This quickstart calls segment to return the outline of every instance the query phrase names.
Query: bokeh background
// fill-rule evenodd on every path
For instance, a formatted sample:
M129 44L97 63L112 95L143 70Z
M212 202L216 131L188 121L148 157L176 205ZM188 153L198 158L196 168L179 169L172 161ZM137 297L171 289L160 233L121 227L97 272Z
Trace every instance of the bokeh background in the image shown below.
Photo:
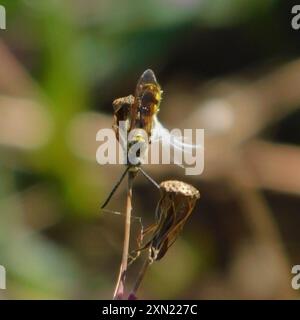
M201 176L185 176L183 169L173 166L148 166L146 171L156 180L177 179L192 183L200 190L201 198L181 236L162 261L155 263L149 271L139 293L139 298L246 299L291 299L299 297L299 293L291 288L291 267L300 262L300 33L291 29L291 2L284 0L147 0L143 1L75 0L1 0L7 11L7 31L0 31L0 263L7 269L7 290L0 290L1 299L111 299L121 259L124 216L100 211L100 206L123 171L123 166L101 166L96 163L96 132L101 128L110 128L112 123L112 100L133 92L137 79L146 68L153 68L164 91L164 99L161 106L160 119L167 128L205 128L205 170ZM145 226L153 220L158 194L151 184L140 176L134 186L134 215L142 218ZM124 212L125 188L124 183L109 205L109 209ZM139 229L139 219L133 218L132 248ZM138 261L130 270L129 287L139 267Z

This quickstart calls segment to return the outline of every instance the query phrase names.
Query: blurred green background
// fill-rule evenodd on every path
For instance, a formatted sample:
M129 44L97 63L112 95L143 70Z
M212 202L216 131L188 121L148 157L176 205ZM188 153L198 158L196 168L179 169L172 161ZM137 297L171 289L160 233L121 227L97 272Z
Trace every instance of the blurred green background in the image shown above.
M161 106L160 119L169 128L205 128L205 170L202 176L184 176L184 171L174 166L150 166L147 170L155 180L177 179L192 183L200 190L201 198L182 234L163 260L152 265L139 293L140 298L191 298L195 299L250 298L297 298L299 293L291 288L291 267L300 263L299 227L300 219L300 50L299 33L291 28L291 2L283 0L148 0L144 1L72 0L0 0L7 10L7 30L0 33L0 262L7 269L7 290L0 290L1 299L111 299L121 259L124 216L111 213L100 213L100 205L124 169L120 166L101 166L96 163L96 132L101 128L110 128L112 123L112 99L132 93L139 76L147 67L154 70L164 91L164 99ZM145 225L153 220L158 194L148 182L139 177L134 188L134 215L142 217ZM122 186L108 208L123 212L126 186ZM139 228L138 219L133 219L132 248ZM137 271L138 264L130 269L129 286Z

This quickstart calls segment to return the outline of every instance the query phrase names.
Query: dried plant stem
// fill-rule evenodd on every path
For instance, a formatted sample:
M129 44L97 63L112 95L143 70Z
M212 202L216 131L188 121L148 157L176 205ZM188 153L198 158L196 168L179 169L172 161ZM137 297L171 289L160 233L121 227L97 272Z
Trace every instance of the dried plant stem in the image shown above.
M149 265L150 265L150 258L146 259L139 273L133 288L131 294L129 295L135 296L145 275Z
M135 172L128 171L128 186L127 191L126 210L125 221L124 238L123 249L122 260L121 264L118 278L114 293L113 300L122 299L124 295L125 283L126 274L128 263L128 257L130 238L131 221L132 201L132 190L133 180L135 176Z

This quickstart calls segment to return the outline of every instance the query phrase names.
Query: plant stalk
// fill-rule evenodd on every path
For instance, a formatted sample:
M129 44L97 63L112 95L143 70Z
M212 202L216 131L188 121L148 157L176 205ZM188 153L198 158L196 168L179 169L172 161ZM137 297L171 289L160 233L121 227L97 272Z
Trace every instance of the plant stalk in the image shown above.
M133 288L131 292L130 296L136 297L137 294L136 294L141 284L142 280L143 280L149 265L150 265L150 260L151 259L147 258L144 263L139 273Z
M123 248L122 259L119 273L113 297L114 300L120 300L124 297L125 289L125 284L126 274L128 263L128 257L130 238L131 223L132 201L132 190L133 180L135 176L135 172L128 171L128 183L127 192L126 209L125 222L124 237Z

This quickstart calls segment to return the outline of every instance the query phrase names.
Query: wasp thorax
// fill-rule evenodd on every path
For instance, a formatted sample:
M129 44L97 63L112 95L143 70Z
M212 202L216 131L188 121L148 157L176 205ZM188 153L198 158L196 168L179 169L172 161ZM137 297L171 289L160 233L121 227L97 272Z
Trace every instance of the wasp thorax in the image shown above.
M134 129L129 133L128 140L128 149L127 153L128 157L128 163L131 165L138 166L142 164L143 160L147 153L148 147L148 137L146 132L142 129Z

